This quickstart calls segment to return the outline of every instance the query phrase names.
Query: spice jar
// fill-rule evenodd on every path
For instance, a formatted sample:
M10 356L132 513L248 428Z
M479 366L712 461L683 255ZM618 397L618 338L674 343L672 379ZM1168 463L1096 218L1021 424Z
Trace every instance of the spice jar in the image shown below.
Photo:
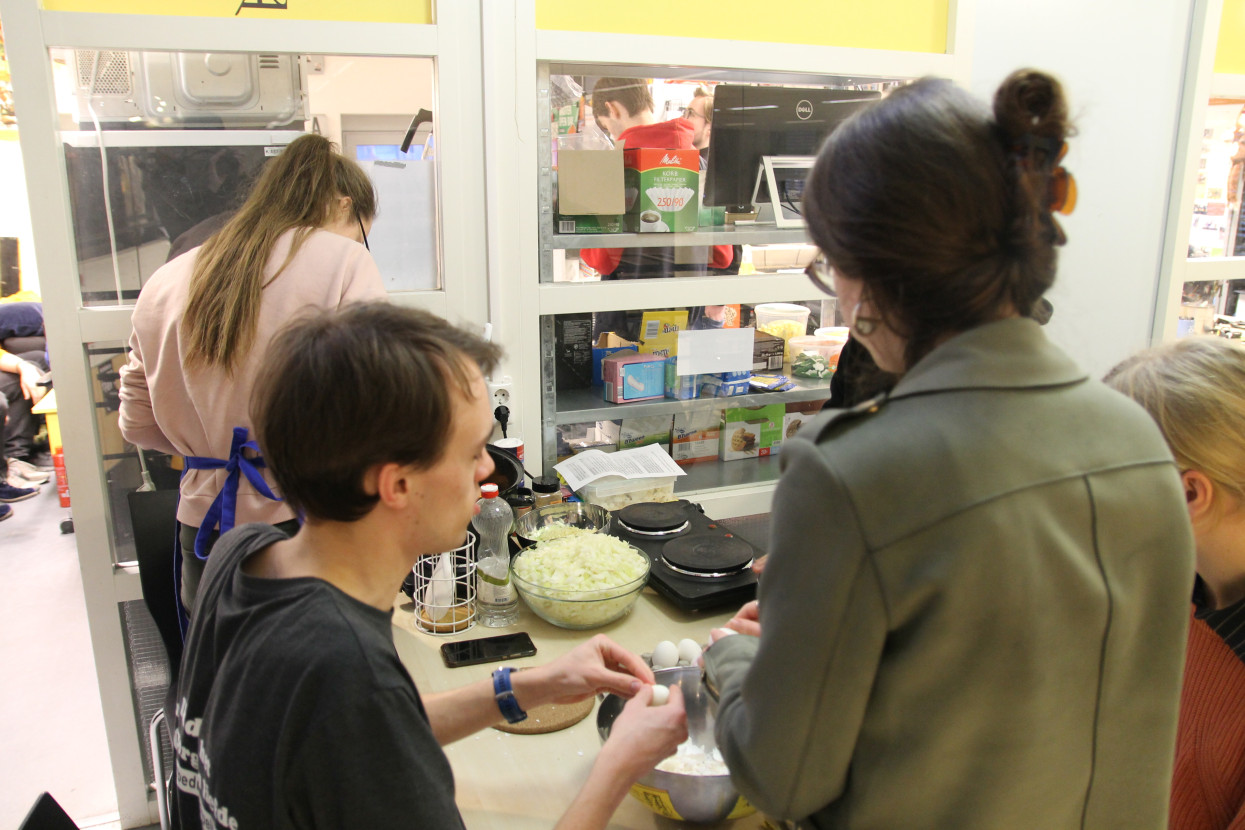
M547 475L534 478L532 485L534 504L537 508L549 505L558 504L563 501L561 490L557 477Z

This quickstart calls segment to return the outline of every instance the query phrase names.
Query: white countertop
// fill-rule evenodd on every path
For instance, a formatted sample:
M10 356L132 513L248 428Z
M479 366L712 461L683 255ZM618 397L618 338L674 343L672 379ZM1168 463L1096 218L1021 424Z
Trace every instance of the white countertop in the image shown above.
M445 748L454 770L458 804L468 830L547 830L553 826L583 784L600 747L595 710L578 724L558 732L535 735L508 734L489 728ZM717 613L684 613L647 587L629 616L592 631L573 631L557 628L539 619L520 600L520 619L517 625L497 630L477 625L465 632L446 636L430 635L415 629L411 602L403 595L394 613L394 637L399 655L421 692L434 692L462 686L489 676L498 663L447 669L438 649L445 642L527 630L537 647L537 656L506 662L517 667L546 663L599 632L636 653L649 652L660 640L678 641L686 636L704 644L710 631L733 616L734 607ZM715 825L690 825L660 817L629 795L617 810L609 827L631 830L672 829L678 827L717 827L747 830L764 826L759 814Z

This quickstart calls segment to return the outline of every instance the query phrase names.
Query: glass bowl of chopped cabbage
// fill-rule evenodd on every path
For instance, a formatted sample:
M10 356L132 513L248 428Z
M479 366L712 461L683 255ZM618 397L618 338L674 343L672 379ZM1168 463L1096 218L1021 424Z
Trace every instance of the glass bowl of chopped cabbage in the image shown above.
M676 754L665 759L631 787L631 794L656 814L697 823L715 823L752 814L755 810L732 783L728 769L716 745L714 731L717 704L703 684L701 667L690 666L654 670L657 685L680 686L687 714L688 739L678 747ZM625 699L609 694L598 707L597 727L602 743L608 738L613 724L626 703Z
M611 515L608 510L598 505L581 502L566 502L531 509L516 520L514 529L524 546L587 533L594 533L608 529Z
M521 597L536 615L556 626L569 629L593 629L617 620L630 612L647 581L651 564L645 553L621 540L603 533L586 533L540 542L521 551L511 562L512 582Z

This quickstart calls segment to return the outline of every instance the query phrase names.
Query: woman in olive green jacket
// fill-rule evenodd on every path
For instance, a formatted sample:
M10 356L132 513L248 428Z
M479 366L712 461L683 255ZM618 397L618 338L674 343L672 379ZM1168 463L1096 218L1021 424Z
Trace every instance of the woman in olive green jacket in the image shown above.
M1068 128L1062 91L1050 76L1026 70L1004 81L991 113L949 82L927 79L900 90L845 124L824 145L806 188L805 215L824 259L817 265L859 338L882 369L901 376L891 393L854 409L826 413L783 447L784 473L776 494L771 552L759 589L759 623L742 617L734 625L760 635L722 637L706 653L707 679L720 695L717 739L740 790L761 809L810 827L863 829L1165 828L1189 594L1193 577L1192 540L1177 472L1160 435L1142 409L1088 377L1027 317L1054 279L1055 248L1064 238L1050 210L1070 207L1076 190L1059 162Z

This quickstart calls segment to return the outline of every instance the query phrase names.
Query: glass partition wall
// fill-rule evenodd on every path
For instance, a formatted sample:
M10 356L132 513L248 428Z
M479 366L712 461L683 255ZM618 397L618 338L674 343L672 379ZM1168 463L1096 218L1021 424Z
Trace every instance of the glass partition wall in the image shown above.
M144 603L135 559L145 492L173 493L180 477L181 459L139 450L124 441L118 428L118 370L124 364L133 303L162 264L203 241L239 207L259 170L297 136L312 132L326 135L369 172L377 191L379 210L368 240L393 302L420 307L482 328L485 321L485 258L464 231L483 210L483 174L456 175L450 192L442 190L442 171L479 169L483 128L478 112L457 105L464 97L479 98L479 51L463 33L479 30L479 10L456 5L433 20L431 5L389 23L292 19L278 27L229 15L216 19L63 11L35 0L0 0L17 103L19 128L71 496L65 517L72 516L122 826L144 826L156 820L148 726L170 677L160 639ZM456 45L444 56L442 41Z

